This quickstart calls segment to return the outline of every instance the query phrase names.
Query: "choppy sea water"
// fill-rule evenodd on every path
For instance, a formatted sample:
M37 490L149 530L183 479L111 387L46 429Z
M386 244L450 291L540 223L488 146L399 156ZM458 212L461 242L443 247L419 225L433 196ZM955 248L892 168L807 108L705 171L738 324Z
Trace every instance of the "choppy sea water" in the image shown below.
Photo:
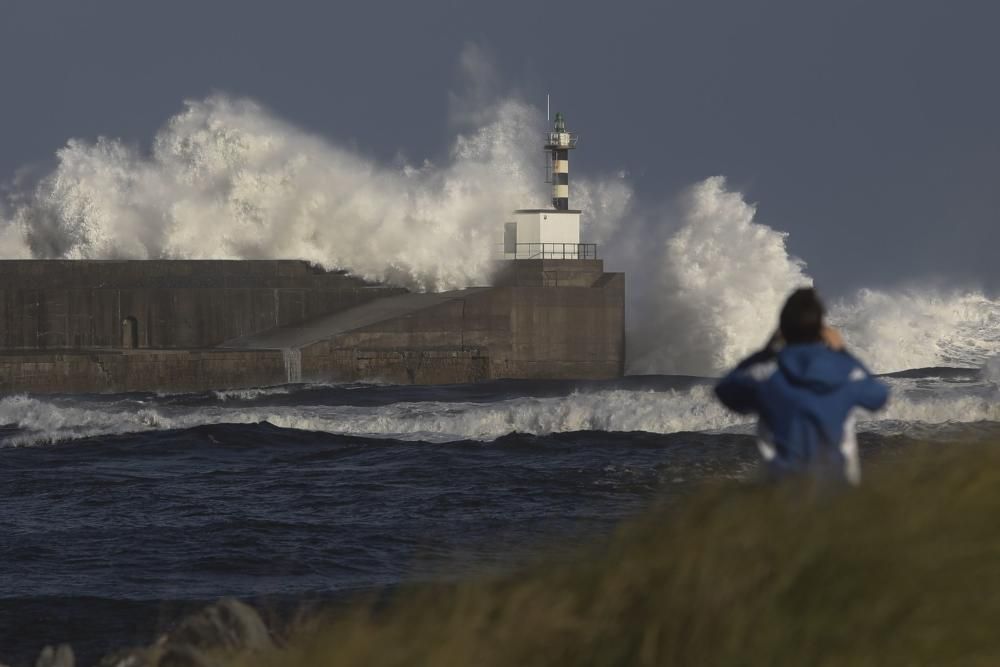
M676 376L638 376L610 382L498 382L463 386L297 385L242 391L168 395L5 397L0 407L0 659L27 663L44 643L71 641L86 663L113 648L147 641L179 614L226 594L254 600L275 611L397 584L506 568L537 548L558 549L608 533L617 522L662 498L669 500L707 479L749 479L757 461L749 423L719 406L711 396L711 380ZM1000 437L1000 392L992 375L977 370L940 368L903 372L887 379L894 391L889 408L860 424L863 458L919 440L951 441Z

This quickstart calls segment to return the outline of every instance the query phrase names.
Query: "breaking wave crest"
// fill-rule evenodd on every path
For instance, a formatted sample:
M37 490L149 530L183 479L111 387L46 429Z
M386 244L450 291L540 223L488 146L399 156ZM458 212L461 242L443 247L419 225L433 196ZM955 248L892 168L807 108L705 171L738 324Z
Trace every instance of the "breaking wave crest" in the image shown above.
M945 366L980 368L1000 352L1000 301L975 290L945 292L936 290L904 289L892 291L864 289L851 300L835 304L831 311L831 321L843 330L847 344L859 351L869 364L880 372L890 372L922 367Z
M105 407L66 405L21 395L0 400L0 422L17 426L21 433L8 439L6 444L26 444L156 429L181 429L207 424L268 422L279 427L336 433L440 441L463 439L491 440L512 432L539 434L587 430L620 431L644 430L667 433L685 430L721 429L738 423L733 415L711 398L709 387L699 386L687 391L655 392L609 391L555 398L520 398L488 404L427 402L394 404L376 407L340 406L257 406L236 408L153 406L137 409L130 405L110 404Z
M786 235L754 220L756 210L740 193L728 190L723 177L713 177L691 188L682 198L679 228L668 234L645 255L644 263L655 267L656 286L637 308L648 315L639 321L632 332L631 372L717 374L722 373L766 341L777 325L777 315L784 300L793 289L813 284L804 262L787 253ZM977 289L953 290L902 288L898 289L862 289L853 296L830 305L830 321L842 329L849 347L878 373L937 366L980 367L1000 353L1000 301Z
M367 278L394 281L421 288L451 288L487 280L493 229L516 201L538 201L536 182L518 167L527 161L516 147L532 145L536 131L530 108L512 100L498 109L493 122L468 136L458 136L447 165L386 167L277 120L253 102L218 96L191 102L156 135L150 156L119 141L103 138L91 143L75 139L57 153L58 167L13 214L13 226L23 231L23 248L3 247L3 256L90 258L300 258L331 268L347 268Z
M270 396L283 395L287 395L291 393L291 388L284 386L269 387L242 389L221 390L213 391L212 394L219 400L224 402L229 401L250 401Z
M641 309L652 314L639 324L632 344L637 352L631 367L634 372L708 374L722 372L765 341L775 326L777 310L792 289L813 284L804 271L805 263L787 254L786 235L754 221L755 207L747 203L740 193L727 190L724 177L712 177L693 187L682 198L680 228L654 248L650 260L656 268L656 288Z
M88 403L18 396L0 399L0 422L13 429L0 443L15 446L153 430L184 429L210 424L269 422L278 427L343 434L441 442L467 439L489 441L513 432L542 435L559 432L585 431L674 433L685 431L719 431L735 428L749 432L751 420L727 411L714 398L710 385L700 384L687 389L663 391L605 390L554 397L522 397L489 403L424 401L372 406L324 405L225 405L226 396L213 406L189 406L133 400ZM862 429L900 431L913 424L937 424L1000 421L1000 402L995 385L979 382L969 386L950 387L940 382L933 391L907 380L889 380L894 389L889 408L874 416L862 415ZM245 394L242 398L267 400L274 393Z

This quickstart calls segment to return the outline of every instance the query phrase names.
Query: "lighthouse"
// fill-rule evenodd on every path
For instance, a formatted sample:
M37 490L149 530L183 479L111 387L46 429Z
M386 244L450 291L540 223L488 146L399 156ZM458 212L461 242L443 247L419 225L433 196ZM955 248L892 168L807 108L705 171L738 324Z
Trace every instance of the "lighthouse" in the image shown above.
M552 207L543 209L520 209L513 212L513 222L506 222L504 228L502 257L509 260L530 259L596 259L596 244L582 244L580 238L580 209L570 209L569 192L569 153L577 146L578 134L568 131L563 113L556 113L554 123L544 140L544 149L547 154L546 181L552 184Z
M569 151L575 149L578 138L576 134L567 131L563 114L556 112L553 129L549 134L545 149L551 156L551 181L553 185L553 195L552 202L554 210L569 211Z

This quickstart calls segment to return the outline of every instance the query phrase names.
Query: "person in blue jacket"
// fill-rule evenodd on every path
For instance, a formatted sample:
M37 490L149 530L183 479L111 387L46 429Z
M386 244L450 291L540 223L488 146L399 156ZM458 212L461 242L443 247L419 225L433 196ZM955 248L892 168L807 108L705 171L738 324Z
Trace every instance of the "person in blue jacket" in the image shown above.
M860 468L854 426L854 412L858 408L874 411L884 407L888 397L888 386L874 378L860 362L845 350L839 333L824 324L824 308L814 289L798 289L789 297L780 314L780 326L765 349L747 358L716 384L716 395L730 409L743 414L758 414L758 446L770 474L780 478L792 473L807 472L823 478L841 479L856 485L860 480Z

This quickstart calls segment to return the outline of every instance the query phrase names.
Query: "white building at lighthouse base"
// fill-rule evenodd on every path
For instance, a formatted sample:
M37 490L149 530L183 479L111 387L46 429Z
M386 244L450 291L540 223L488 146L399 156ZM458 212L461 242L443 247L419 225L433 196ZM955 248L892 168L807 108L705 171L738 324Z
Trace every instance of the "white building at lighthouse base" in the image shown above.
M502 253L503 259L592 259L596 257L596 246L580 243L580 210L532 209L522 209L513 212L514 222L505 222Z

